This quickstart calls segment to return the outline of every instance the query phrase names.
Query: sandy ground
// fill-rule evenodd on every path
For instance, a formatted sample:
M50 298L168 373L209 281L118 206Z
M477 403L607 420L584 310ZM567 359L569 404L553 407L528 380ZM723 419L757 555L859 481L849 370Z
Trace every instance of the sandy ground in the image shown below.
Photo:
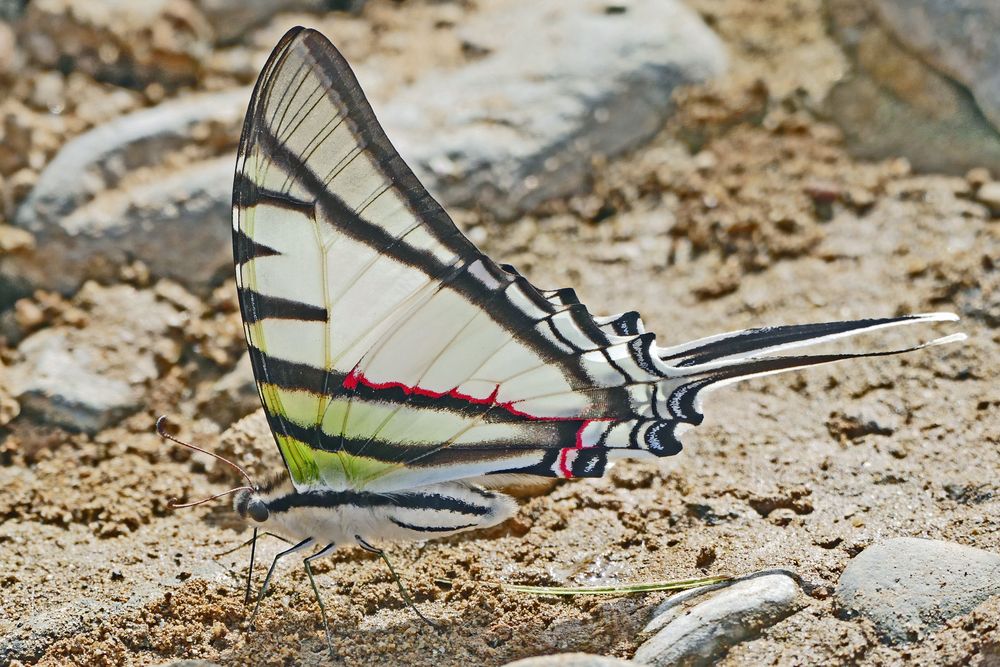
M497 582L567 585L634 582L787 567L814 585L807 608L729 653L724 664L966 663L1000 656L1000 603L995 601L906 647L883 646L867 620L839 618L831 594L840 572L866 545L891 536L922 536L1000 551L997 289L998 226L962 178L911 174L904 161L859 164L845 154L837 131L809 110L846 65L825 34L817 0L698 0L692 3L727 41L735 67L726 80L679 94L677 116L649 147L595 169L592 193L553 204L539 216L500 226L467 211L456 216L494 258L515 264L541 287L574 286L595 313L636 309L664 344L747 326L942 310L960 312L967 343L896 358L856 362L749 382L713 395L705 424L686 436L683 455L662 464L620 464L603 480L564 483L524 500L519 517L486 532L389 550L421 609L444 627L440 634L421 624L402 602L383 564L358 549L346 549L317 565L318 579L334 628L335 649L347 664L491 665L535 654L580 650L629 658L661 593L624 598L541 599L501 590ZM91 438L15 421L0 444L0 635L25 639L24 657L42 664L149 664L196 657L227 664L322 664L327 657L318 608L302 568L283 567L251 634L241 591L249 550L218 556L250 536L223 501L182 512L166 509L169 497L197 498L224 489L226 474L163 443L151 431L156 414L196 414L198 389L220 376L240 348L240 333L231 285L192 317L184 356L149 392L148 409ZM252 423L224 437L209 420L183 419L178 433L211 448L243 452L242 461L261 471L276 458L265 437L251 443ZM373 2L360 21L421 10ZM282 543L265 539L260 544L256 583ZM45 311L52 318L83 305L53 299ZM208 339L221 353L206 361L203 343ZM835 193L830 206L813 201L829 189Z

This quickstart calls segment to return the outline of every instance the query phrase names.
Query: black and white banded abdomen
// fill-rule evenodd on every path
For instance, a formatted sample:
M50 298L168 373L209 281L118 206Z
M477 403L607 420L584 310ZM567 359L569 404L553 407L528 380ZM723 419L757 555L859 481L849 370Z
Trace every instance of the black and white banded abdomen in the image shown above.
M302 492L292 491L264 499L269 511L268 528L290 539L313 538L321 543L354 544L356 535L368 540L413 541L437 538L468 530L490 527L510 518L517 510L516 502L506 495L467 484L454 482L426 486L395 493L319 490Z

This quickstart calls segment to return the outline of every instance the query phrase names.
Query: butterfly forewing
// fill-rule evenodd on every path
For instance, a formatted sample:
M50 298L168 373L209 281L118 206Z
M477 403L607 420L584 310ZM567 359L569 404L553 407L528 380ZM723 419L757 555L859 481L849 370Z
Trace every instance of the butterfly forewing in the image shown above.
M269 61L254 92L241 143L234 193L234 248L238 288L253 365L268 417L296 485L359 486L449 443L497 445L525 438L517 429L487 415L500 382L517 371L552 378L560 390L570 389L558 371L546 373L545 358L513 338L510 324L525 326L531 322L499 323L482 308L510 296L496 289L502 286L485 271L484 262L501 278L507 275L481 257L419 183L390 146L345 61L325 39L310 30L288 34Z

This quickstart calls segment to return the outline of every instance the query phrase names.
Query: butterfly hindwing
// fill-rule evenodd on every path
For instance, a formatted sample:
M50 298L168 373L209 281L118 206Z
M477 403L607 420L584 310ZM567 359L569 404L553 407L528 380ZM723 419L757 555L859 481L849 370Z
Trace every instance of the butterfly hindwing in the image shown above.
M602 475L610 456L672 455L680 451L679 426L701 422L700 396L708 389L751 376L836 360L835 355L775 357L773 352L892 325L947 317L935 315L735 332L668 349L659 349L635 312L595 319L571 289L540 291L510 267L498 266L466 239L393 149L345 60L323 36L312 30L292 29L274 50L254 90L241 140L234 187L234 253L239 296L253 368L268 419L295 487L394 491L432 483L493 475L522 474L563 477Z

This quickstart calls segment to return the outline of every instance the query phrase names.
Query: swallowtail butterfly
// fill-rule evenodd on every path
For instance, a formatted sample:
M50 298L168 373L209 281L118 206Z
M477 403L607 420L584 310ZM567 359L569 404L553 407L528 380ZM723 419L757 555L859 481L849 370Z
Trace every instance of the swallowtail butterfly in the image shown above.
M669 457L681 452L680 431L703 422L702 397L709 391L741 380L845 359L901 353L963 337L958 334L903 350L847 354L787 354L804 346L896 326L958 319L946 313L749 329L662 348L634 311L604 318L591 314L572 289L540 290L511 267L495 263L468 240L407 167L384 133L347 62L331 43L316 31L296 28L287 33L270 56L252 94L239 148L233 195L233 246L238 293L253 369L266 416L288 473L274 482L241 488L233 503L241 518L295 541L285 553L318 546L317 557L341 545L368 545L369 540L423 540L496 525L516 513L515 502L496 488L524 475L557 478L600 477L613 459Z

